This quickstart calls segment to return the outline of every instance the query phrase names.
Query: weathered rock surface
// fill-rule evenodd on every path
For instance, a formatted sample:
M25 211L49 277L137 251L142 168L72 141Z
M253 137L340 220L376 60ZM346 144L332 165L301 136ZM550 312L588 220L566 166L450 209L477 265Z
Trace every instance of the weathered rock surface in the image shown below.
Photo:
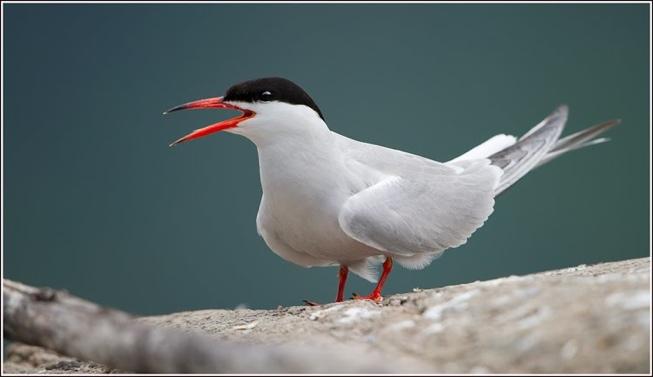
M411 372L454 373L650 373L650 328L651 322L650 257L560 270L426 290L387 297L382 305L363 301L352 301L315 307L292 307L273 310L205 310L142 318L146 322L161 326L200 330L220 338L257 343L293 343L313 347L347 345L347 349L357 349L365 353L382 355L388 363L399 361L413 365ZM62 357L40 348L14 344L8 348L3 368L4 373L107 373L111 371L100 365Z

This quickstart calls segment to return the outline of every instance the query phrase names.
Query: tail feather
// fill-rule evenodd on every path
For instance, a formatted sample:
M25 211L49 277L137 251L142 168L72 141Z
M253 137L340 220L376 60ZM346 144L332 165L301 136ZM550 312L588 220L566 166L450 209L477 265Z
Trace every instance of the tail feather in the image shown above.
M565 105L559 107L550 115L539 124L525 134L514 144L494 154L489 157L493 164L501 168L504 173L495 191L495 196L503 192L531 170L544 164L568 152L589 146L609 141L607 138L596 138L601 134L620 123L620 120L609 120L567 136L563 138L559 138L567 119L568 109Z

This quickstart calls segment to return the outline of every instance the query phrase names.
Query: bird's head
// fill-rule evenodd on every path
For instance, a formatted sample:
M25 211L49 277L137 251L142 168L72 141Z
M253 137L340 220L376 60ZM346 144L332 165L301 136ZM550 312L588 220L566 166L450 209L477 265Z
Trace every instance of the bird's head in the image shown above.
M196 130L172 143L171 146L218 132L224 131L241 134L253 140L281 135L288 133L299 132L302 128L315 127L313 124L324 126L324 119L320 110L313 100L301 87L289 80L277 77L271 77L247 81L235 85L228 89L224 96L198 100L186 103L167 110L164 114L181 110L206 109L228 109L240 111L240 115Z

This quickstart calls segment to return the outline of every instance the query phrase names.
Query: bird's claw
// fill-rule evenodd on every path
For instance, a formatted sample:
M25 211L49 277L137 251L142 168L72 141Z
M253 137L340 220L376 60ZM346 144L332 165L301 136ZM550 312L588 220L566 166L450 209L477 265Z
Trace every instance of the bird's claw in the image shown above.
M355 300L366 300L373 301L377 303L381 303L383 300L383 298L380 293L374 292L372 294L365 296L358 295L357 293L353 293L352 295L352 299Z
M305 305L310 306L321 306L321 304L316 302L304 299L305 300L301 300L303 301Z

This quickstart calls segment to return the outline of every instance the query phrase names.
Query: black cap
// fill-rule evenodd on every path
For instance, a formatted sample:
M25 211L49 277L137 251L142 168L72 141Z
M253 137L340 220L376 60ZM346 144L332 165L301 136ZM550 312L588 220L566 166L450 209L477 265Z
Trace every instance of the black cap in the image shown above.
M319 108L309 95L299 86L288 79L277 77L267 77L244 82L231 86L224 97L224 101L259 102L278 101L287 103L307 106L313 109L324 121L324 118Z

